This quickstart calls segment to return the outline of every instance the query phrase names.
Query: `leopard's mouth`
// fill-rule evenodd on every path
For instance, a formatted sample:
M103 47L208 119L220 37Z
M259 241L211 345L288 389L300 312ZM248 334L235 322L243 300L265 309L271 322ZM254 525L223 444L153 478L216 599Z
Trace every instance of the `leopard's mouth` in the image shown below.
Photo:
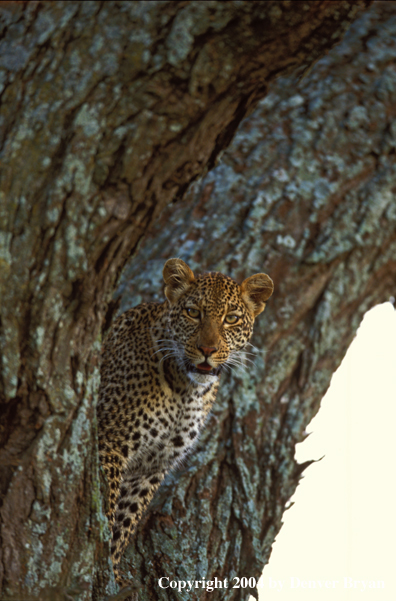
M197 365L195 365L191 363L189 367L189 371L203 375L210 375L217 376L219 375L221 371L223 366L221 365L215 368L211 365L205 360L205 361Z

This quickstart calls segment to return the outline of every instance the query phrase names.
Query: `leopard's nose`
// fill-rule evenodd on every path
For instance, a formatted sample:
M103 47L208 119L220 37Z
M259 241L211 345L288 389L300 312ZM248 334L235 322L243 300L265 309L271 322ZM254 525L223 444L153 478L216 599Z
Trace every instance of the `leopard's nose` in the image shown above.
M211 347L199 346L198 348L202 353L205 357L205 358L209 357L218 350L216 347Z

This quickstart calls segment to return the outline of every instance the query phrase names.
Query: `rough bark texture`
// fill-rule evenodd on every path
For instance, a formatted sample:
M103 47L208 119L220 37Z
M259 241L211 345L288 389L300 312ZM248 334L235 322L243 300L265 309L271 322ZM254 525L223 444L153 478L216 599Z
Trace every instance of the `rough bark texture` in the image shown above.
M244 121L219 165L188 194L185 204L165 210L139 250L139 255L123 273L122 310L143 300L163 298L159 290L162 265L167 258L178 255L196 270L220 270L241 281L250 274L264 270L275 280L275 292L263 316L258 318L254 343L259 351L245 372L223 377L220 397L198 447L185 469L167 479L129 551L127 565L154 593L140 598L169 599L169 589L160 591L156 579L166 576L175 580L211 580L246 576L258 579L269 556L274 538L281 526L282 514L297 485L303 467L294 460L295 444L303 440L305 427L317 411L332 374L341 361L367 308L396 296L396 84L396 3L376 5L353 25L343 42L313 68L311 74L299 83L295 78L280 78L252 116ZM173 598L246 599L249 595L238 588L208 592L202 589Z
M258 576L280 524L283 508L297 481L298 470L293 461L293 447L343 353L363 310L387 293L392 275L389 225L395 217L387 203L394 183L391 122L394 103L392 48L376 37L377 20L385 20L386 7L376 8L362 25L363 42L355 41L346 59L368 47L373 68L354 62L342 94L334 69L349 73L342 55L323 63L290 99L292 80L280 82L256 116L246 124L251 132L238 134L233 154L187 202L182 198L189 184L214 164L218 153L226 147L241 121L254 107L276 75L293 71L299 76L337 40L367 0L320 2L2 2L0 7L1 181L0 215L1 467L0 593L6 598L62 599L66 593L79 600L92 598L94 566L98 568L97 598L113 590L108 558L108 532L101 508L95 435L95 411L101 326L120 270L150 226L167 224L176 246L155 234L156 260L174 253L204 267L218 268L238 277L266 266L279 290L256 341L268 354L257 358L257 371L223 384L224 393L187 472L172 476L141 530L130 559L146 586L142 598L160 598L154 582L157 575L184 574ZM200 222L187 231L186 223L179 224L178 204ZM136 266L149 261L149 237ZM245 599L246 591L230 590L226 598ZM340 314L339 335L331 326L337 310ZM331 117L338 126L342 114L340 131L324 122ZM169 214L160 212L179 199ZM169 495L178 481L175 498ZM147 278L158 272L158 262Z

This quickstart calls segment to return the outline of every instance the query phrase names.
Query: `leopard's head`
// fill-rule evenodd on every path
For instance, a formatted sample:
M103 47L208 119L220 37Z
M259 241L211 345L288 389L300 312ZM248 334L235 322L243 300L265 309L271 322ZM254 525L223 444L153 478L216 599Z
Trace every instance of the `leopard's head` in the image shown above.
M242 350L248 343L251 337L255 318L264 310L266 302L273 292L273 282L269 276L261 273L248 278L240 285L229 277L217 272L207 273L196 277L186 263L179 259L170 259L165 264L163 274L165 285L165 293L168 303L168 330L173 342L174 352L179 364L187 373L192 380L201 384L205 384L218 377L223 367L236 365L242 362Z

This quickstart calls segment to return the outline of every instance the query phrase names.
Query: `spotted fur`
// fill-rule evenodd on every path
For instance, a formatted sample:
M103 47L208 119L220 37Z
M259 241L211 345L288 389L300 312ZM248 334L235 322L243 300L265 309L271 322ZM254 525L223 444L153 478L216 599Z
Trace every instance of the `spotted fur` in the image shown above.
M223 367L241 362L241 352L251 337L255 317L265 308L265 302L273 292L273 282L265 273L252 276L239 285L232 279L219 273L209 273L195 277L189 267L180 259L169 259L164 268L166 302L142 304L125 312L115 323L105 343L102 366L98 409L100 458L108 479L110 492L108 517L112 530L112 557L117 580L121 582L117 567L128 539L168 471L182 460L196 442L215 399L219 383L219 375Z

